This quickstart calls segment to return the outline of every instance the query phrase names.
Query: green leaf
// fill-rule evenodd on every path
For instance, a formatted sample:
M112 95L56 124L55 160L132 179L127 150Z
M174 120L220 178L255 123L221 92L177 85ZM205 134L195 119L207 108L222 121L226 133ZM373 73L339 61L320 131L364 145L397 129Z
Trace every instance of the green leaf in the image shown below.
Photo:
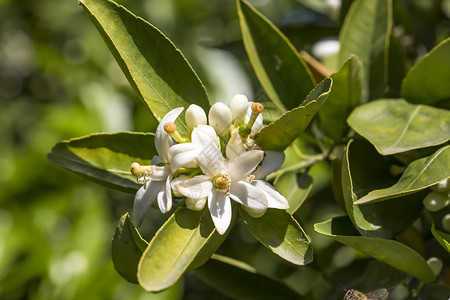
M404 231L420 214L423 208L422 201L425 195L422 193L416 193L387 201L372 203L365 205L355 205L355 202L361 197L374 189L381 188L392 185L396 181L394 176L390 174L390 167L396 162L392 157L379 155L375 149L365 140L349 141L343 162L342 173L342 186L346 210L349 216L361 235L374 237L391 238L396 234ZM404 209L406 205L409 209Z
M440 149L430 156L419 159L411 163L406 169L397 183L389 188L376 190L372 191L354 203L356 205L381 201L406 195L432 186L450 177L450 144Z
M346 17L340 35L339 65L343 64L352 54L356 54L361 60L364 72L364 77L361 97L363 102L382 97L385 91L387 79L387 68L389 44L392 22L392 5L391 0L356 0L352 4Z
M130 83L147 105L159 122L166 113L175 108L182 106L186 108L194 103L207 110L209 109L209 100L204 87L196 74L180 51L176 48L172 42L155 27L141 18L137 17L125 8L109 0L79 0L80 3L95 25ZM186 134L188 129L184 121L184 116L180 116L178 120L180 134Z
M245 224L254 237L273 252L289 262L298 265L304 265L312 262L312 249L309 238L298 223L289 213L284 210L274 209L268 209L266 213L260 218L254 218L249 215L242 209L240 209L240 214Z
M150 242L139 263L138 270L138 276L139 284L146 290L150 292L156 292L161 291L173 285L188 269L195 260L200 256L200 262L194 262L198 265L206 261L205 254L209 254L208 259L220 245L226 237L227 233L223 235L218 234L206 209L199 211L193 211L181 206L174 213L159 230ZM207 246L208 251L202 251Z
M448 78L450 78L450 69L449 65L450 49L450 38L447 38L434 48L427 54L414 66L410 70L407 74L402 83L401 90L401 96L412 103L427 104L431 104L441 100L450 98L450 86L448 83Z
M154 134L123 132L110 134L106 133L94 134L61 142L55 145L52 150L48 155L50 161L72 171L81 176L101 184L127 192L133 193L141 187L136 182L136 178L132 176L129 170L131 163L135 161L143 165L149 165L153 156L157 154L154 144Z
M438 242L450 253L450 234L445 233L440 231L435 228L434 224L432 224L431 232Z
M408 278L407 274L382 262L378 261L371 261L368 265L364 272L365 273L363 287L364 285L364 290L374 290L379 288L383 288L390 289L396 286L400 283L406 281Z
M296 212L306 199L311 190L313 185L313 181L312 177L305 173L298 173L295 171L291 171L283 174L278 178L274 184L274 186L281 194L285 196L289 203L289 207L286 211L292 215Z
M388 155L425 147L442 144L450 139L450 111L423 105L416 105L410 104L402 99L381 99L356 108L349 117L347 121L353 129L372 143L381 154Z
M422 281L429 282L435 280L435 276L422 256L410 248L396 241L384 239L356 236L354 229L348 217L337 217L314 225L315 231L319 233L330 237L341 243L354 248L374 258L414 276Z
M327 134L330 137L337 141L343 138L347 133L349 129L348 125L346 123L346 119L353 109L360 104L362 77L362 67L361 62L356 55L352 55L337 72L331 75L333 82L333 88L330 93L326 102L319 111L320 124Z
M132 223L128 212L121 217L112 242L111 253L113 263L115 268L120 275L128 281L132 283L138 283L137 276L137 272L138 264L143 252L147 246L147 242L142 238L137 230Z
M316 87L307 97L305 101L298 107L289 111L279 118L267 126L263 127L255 139L259 146L264 150L283 151L297 138L308 125L311 120L326 100L332 88L332 79L327 78L320 82Z
M314 87L314 83L310 71L301 58L298 52L285 36L265 17L254 8L246 1L242 0L237 0L237 4L240 22L244 45L254 70L261 84L269 97L279 109L283 112L297 107Z
M214 255L209 261L199 269L195 270L195 274L203 281L217 290L226 295L235 299L303 299L302 297L283 284L258 273L254 268L240 261L227 257L219 255Z

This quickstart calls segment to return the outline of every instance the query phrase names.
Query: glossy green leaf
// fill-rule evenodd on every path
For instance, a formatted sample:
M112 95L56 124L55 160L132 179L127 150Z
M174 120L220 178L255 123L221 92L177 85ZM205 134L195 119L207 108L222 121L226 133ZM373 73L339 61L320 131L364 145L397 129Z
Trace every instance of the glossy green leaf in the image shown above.
M182 106L186 108L193 103L197 104L205 109L209 109L209 100L204 87L196 74L180 51L176 48L172 42L155 27L141 18L137 17L125 8L109 0L80 0L79 2L88 14L105 41L131 85L141 97L159 122L166 113L175 108ZM178 120L180 134L188 133L183 114Z
M149 165L153 156L157 154L154 144L154 134L122 132L110 134L106 133L90 135L61 142L55 145L52 150L48 155L49 160L88 179L107 186L131 193L135 192L141 186L136 183L136 178L132 176L129 170L131 163L135 161L143 165Z
M327 78L320 83L319 83L313 91L309 94L304 102L298 107L289 111L279 118L267 126L263 127L259 134L255 138L257 142L264 150L283 151L297 138L308 125L316 113L327 99L332 87L332 79Z
M362 77L362 67L361 62L356 55L352 55L337 72L331 75L333 82L333 88L330 93L326 102L318 112L321 127L323 128L327 135L337 141L343 138L347 133L349 129L348 125L346 123L346 119L353 109L360 104Z
M289 171L280 176L274 184L275 188L283 195L285 196L289 203L289 207L286 211L292 215L296 212L306 199L312 188L313 184L312 177L305 173L299 173L295 171Z
M439 231L435 227L433 223L431 230L431 231L433 235L440 244L450 253L450 234Z
M401 92L401 96L409 101L409 102L423 104L431 104L437 101L450 98L450 86L447 81L450 77L450 38L447 38L428 53L414 66L410 70L407 74L402 83Z
M420 214L423 208L422 201L425 195L422 193L416 193L387 201L372 203L365 205L355 205L355 202L370 191L392 185L396 182L396 178L390 173L391 166L397 162L390 156L382 156L373 148L371 144L364 140L354 140L348 144L343 163L342 172L342 187L346 210L349 216L361 235L366 236L386 238L392 238L394 235L404 231ZM409 209L404 209L406 205Z
M407 274L380 261L374 261L370 262L365 270L364 275L364 283L363 281L364 290L374 290L379 288L383 288L390 289L396 286L400 283L406 281L408 278Z
M399 242L393 240L365 237L355 235L355 232L350 220L348 217L337 217L314 225L315 231L319 233L330 237L341 243L354 248L374 258L414 276L425 282L430 282L435 280L435 276L422 256L415 251Z
M301 58L298 52L286 37L266 18L254 8L246 0L237 0L238 10L244 45L254 70L261 84L269 97L279 109L283 112L297 107L314 87L312 76L308 68Z
M235 299L303 299L303 298L283 284L258 273L254 268L241 261L219 255L214 255L207 263L200 268L195 270L195 274L203 281L217 290L226 295Z
M381 99L356 108L349 117L347 121L353 129L372 143L381 154L388 155L425 147L442 144L450 139L450 111L423 105L416 105L410 104L402 99Z
M147 246L147 242L142 238L137 230L132 223L128 212L122 216L116 229L111 248L111 255L114 266L118 273L129 282L138 284L137 275L137 270L138 264L143 252Z
M199 211L193 211L181 206L174 213L159 230L150 242L143 254L138 267L138 277L139 283L146 291L153 292L161 291L173 285L184 274L199 255L201 255L201 262L196 262L197 266L206 261L220 245L226 237L227 233L223 235L218 234L206 209ZM206 246L208 249L207 253L203 251ZM205 258L205 254L209 254L209 257Z
M302 265L309 264L312 260L312 249L309 238L295 219L289 213L284 210L274 209L268 209L266 213L260 218L254 218L249 215L242 209L240 209L240 214L245 224L254 237L273 252L293 264Z
M392 24L392 5L391 0L355 0L350 8L344 22L340 35L339 65L343 64L352 54L356 54L361 60L364 72L364 77L361 97L364 102L370 99L374 99L382 97L385 91L387 79L387 69L389 42Z
M376 190L370 192L365 196L356 201L355 204L362 204L385 200L398 197L418 191L434 185L450 177L450 145L440 149L430 156L422 158L412 162L406 169L397 183L389 188Z

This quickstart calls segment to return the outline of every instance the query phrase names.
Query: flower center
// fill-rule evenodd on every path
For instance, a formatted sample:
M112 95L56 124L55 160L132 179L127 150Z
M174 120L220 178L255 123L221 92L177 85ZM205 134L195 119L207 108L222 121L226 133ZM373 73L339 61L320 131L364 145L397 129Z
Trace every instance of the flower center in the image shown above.
M213 184L216 188L217 191L225 193L227 195L229 195L230 185L231 181L230 177L226 174L222 174L215 176L212 180Z

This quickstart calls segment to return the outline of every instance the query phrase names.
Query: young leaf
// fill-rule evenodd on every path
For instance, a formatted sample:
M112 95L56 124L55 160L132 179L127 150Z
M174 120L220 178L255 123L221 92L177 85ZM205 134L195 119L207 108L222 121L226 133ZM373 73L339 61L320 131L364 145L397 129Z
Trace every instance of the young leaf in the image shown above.
M361 60L364 72L364 77L361 97L363 102L382 97L385 91L387 79L387 68L389 44L392 24L392 5L391 0L356 0L353 3L345 19L340 35L339 65L343 64L352 54L357 55Z
M353 129L372 143L381 155L387 155L404 152L414 149L437 145L444 143L450 139L450 111L423 105L416 105L410 104L402 99L381 99L356 108L348 118L348 123Z
M147 246L147 242L142 238L137 230L132 223L128 212L121 217L112 242L111 251L112 260L115 268L120 275L128 281L132 283L138 283L137 276L137 270L138 264L143 252Z
M319 111L318 113L321 126L325 131L327 135L337 141L346 135L349 129L345 121L353 109L360 104L362 77L362 67L361 62L356 55L352 55L337 72L333 73L331 77L333 80L333 88L330 93L326 102Z
M52 150L48 155L50 161L72 171L77 174L95 182L117 189L127 192L133 193L141 187L136 182L136 178L130 174L130 164L135 161L144 165L149 165L153 156L157 154L154 144L154 134L123 132L110 134L106 133L94 134L61 142L55 145Z
M249 215L242 209L240 209L240 214L245 224L254 237L273 252L293 264L302 265L309 264L312 260L312 249L309 238L294 218L290 214L283 210L275 209L269 209L262 217L254 218Z
M310 71L301 58L298 52L285 36L266 18L254 8L246 0L237 0L237 4L240 22L244 45L254 70L261 84L269 97L282 112L296 108L314 87L314 83Z
M349 217L337 217L314 225L315 231L319 233L330 237L341 243L354 248L385 263L412 275L425 282L430 282L436 279L434 274L422 256L410 248L394 240L356 236Z
M326 100L332 88L332 79L327 78L318 84L314 90L312 90L303 103L298 107L289 111L279 118L267 126L263 127L259 134L255 138L257 143L263 150L283 151L300 135Z
M402 83L401 92L401 96L412 103L427 104L431 104L437 101L450 98L450 86L447 81L450 76L449 60L450 54L450 38L448 38L434 48L417 63L407 74Z
M389 188L376 190L372 191L354 203L356 205L376 202L399 197L421 190L436 184L450 177L450 144L440 149L430 156L419 159L410 163L397 183Z
M137 17L122 6L108 0L79 0L80 3L95 25L130 83L152 112L159 122L166 113L177 107L186 107L194 103L202 107L206 110L209 109L209 100L204 87L196 74L180 51L176 48L172 42L155 27L141 18ZM177 121L180 133L188 133L183 115Z
M431 230L431 231L433 235L440 244L450 253L450 234L444 233L440 231L435 228L434 224L433 223Z
M146 290L150 292L156 292L161 291L173 285L188 269L196 257L202 252L203 248L207 246L211 250L216 250L226 237L226 234L222 235L218 234L206 210L200 211L193 211L181 206L174 213L159 230L150 242L141 259L138 266L138 276L139 284ZM208 255L212 255L211 251Z
M303 299L302 297L283 284L258 273L255 269L241 261L219 255L214 255L209 261L199 269L195 270L195 274L203 281L222 293L235 299Z

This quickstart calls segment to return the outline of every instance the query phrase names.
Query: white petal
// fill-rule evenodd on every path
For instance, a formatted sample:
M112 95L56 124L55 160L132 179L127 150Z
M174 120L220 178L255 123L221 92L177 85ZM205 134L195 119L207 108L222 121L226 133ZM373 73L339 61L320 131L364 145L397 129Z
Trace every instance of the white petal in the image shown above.
M161 157L155 155L155 157L154 155L151 161L152 166L153 165L158 165L156 164L162 163L162 161Z
M195 104L191 104L186 111L185 116L186 123L189 128L192 129L198 126L203 124L203 125L207 124L207 119L205 111L199 106Z
M134 200L133 209L133 222L135 226L140 226L145 215L147 211L150 206L157 198L157 194L164 190L165 186L165 181L151 181L146 184L146 187L142 186L137 192Z
M183 143L177 144L172 146L169 151L171 158L170 163L170 167L173 173L181 167L193 168L198 166L197 158L200 153L203 149L202 145L191 143Z
M164 213L169 212L172 206L172 199L171 186L172 174L170 174L167 178L165 183L165 187L163 191L164 192L158 193L157 199L158 201L158 206L161 212Z
M256 179L264 179L266 176L275 171L278 170L283 163L285 158L285 154L283 152L271 151L265 151L265 154L263 159L261 165L259 165L253 174L254 175Z
M241 94L236 94L231 100L229 106L232 116L232 122L238 121L239 123L243 123L248 109L249 104L248 100L246 96Z
M264 193L259 189L249 184L242 181L237 182L232 182L230 190L230 198L239 203L253 209L260 210L266 209L268 206L267 199Z
M187 197L186 198L186 207L191 210L197 211L201 211L205 207L207 200L207 196L206 198L198 199L194 199Z
M233 159L246 151L246 148L240 137L238 133L234 133L231 137L226 147L226 155L229 160Z
M221 102L216 102L211 108L208 115L209 120L209 124L216 130L217 135L222 136L226 134L229 130L231 125L231 112L228 106Z
M146 178L154 181L164 181L168 177L170 173L170 169L169 166L150 166L150 168L147 173L146 176Z
M210 178L204 175L195 176L190 179L181 180L177 180L174 186L177 192L185 196L193 199L197 199L206 198L210 193L213 186Z
M195 143L200 144L204 147L208 145L211 141L218 145L219 139L213 127L208 125L199 125L198 127L194 128L191 135L191 139L192 143Z
M222 154L215 144L212 142L205 147L198 156L197 160L199 163L200 167L204 174L210 177L213 177L219 174L226 174L226 165L227 167L226 161Z
M232 209L231 205L230 198L223 193L213 190L208 197L208 207L214 224L219 234L224 234L227 230L231 222L232 213Z
M253 151L248 151L241 154L228 162L227 172L230 177L232 182L241 180L251 174L257 167L263 158L265 152L258 150L251 150Z
M260 180L256 180L251 184L261 190L265 195L267 199L268 203L268 207L272 208L283 209L287 209L289 208L289 204L286 198L281 194L270 184L264 181Z
M157 151L163 162L169 163L169 149L174 143L170 135L165 132L164 127L165 123L170 122L174 122L184 109L183 107L179 107L172 110L167 113L163 118L157 128L155 135L155 146Z

